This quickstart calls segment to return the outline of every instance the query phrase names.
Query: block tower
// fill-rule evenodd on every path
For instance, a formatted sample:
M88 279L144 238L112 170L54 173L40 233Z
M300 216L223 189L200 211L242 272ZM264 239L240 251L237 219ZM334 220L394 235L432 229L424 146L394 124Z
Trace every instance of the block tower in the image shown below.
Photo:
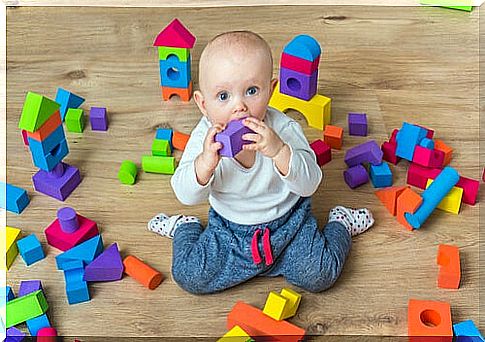
M192 94L191 66L190 49L194 46L196 39L183 25L178 19L175 19L157 35L153 45L158 47L159 62L160 70L160 80L163 101L168 101L172 95L177 95L184 101L188 102Z
M330 117L331 113L330 109L331 99L321 95L317 94L318 74L318 69L321 52L320 46L316 40L310 36L306 35L298 35L286 45L281 56L280 69L280 79L271 99L269 105L285 113L289 109L297 110L305 116L309 126L323 130L326 125L330 123Z
M63 158L67 156L69 152L67 141L65 136L60 113L60 104L48 98L33 92L28 92L23 107L19 124L19 128L27 132L28 142L34 165L41 169L32 177L35 190L60 200L64 201L79 184L81 180L79 169L62 162Z

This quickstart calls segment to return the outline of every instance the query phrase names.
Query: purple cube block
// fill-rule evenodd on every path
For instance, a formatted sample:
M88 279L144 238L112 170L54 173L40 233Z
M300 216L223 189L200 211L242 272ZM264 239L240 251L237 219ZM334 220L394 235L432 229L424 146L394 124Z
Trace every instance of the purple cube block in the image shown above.
M346 152L344 160L349 167L355 166L359 164L368 163L375 165L381 164L383 155L382 151L379 147L375 140L369 140L369 141L351 148Z
M42 285L40 280L29 280L27 281L21 281L19 290L18 295L18 297L24 296L28 294L39 290L43 290Z
M239 153L242 149L242 145L253 143L250 141L242 140L242 136L247 133L255 133L250 129L242 124L242 119L238 119L240 120L235 120L228 123L225 130L215 135L215 141L222 143L223 147L219 151L219 155L227 157L233 157Z
M305 100L309 100L315 95L317 91L318 75L318 70L315 70L311 75L307 75L287 68L280 68L280 92L284 94Z
M90 121L92 130L102 131L106 131L108 128L108 120L107 115L106 108L102 107L91 107L90 114Z
M367 136L367 117L365 113L349 113L348 116L348 121L349 135L358 136Z
M80 172L77 168L64 163L64 173L61 177L57 178L47 171L40 170L32 177L35 190L57 199L64 201L81 182Z
M23 341L26 335L21 331L18 329L14 327L11 327L6 330L6 335L8 337L4 340L7 342L19 342Z
M363 165L359 164L350 168L343 172L345 182L347 183L349 187L353 189L368 182L369 178L367 171Z

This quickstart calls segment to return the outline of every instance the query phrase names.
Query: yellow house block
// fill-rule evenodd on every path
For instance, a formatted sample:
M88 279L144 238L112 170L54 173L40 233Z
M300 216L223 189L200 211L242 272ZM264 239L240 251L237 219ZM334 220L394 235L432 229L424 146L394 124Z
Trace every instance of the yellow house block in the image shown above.
M455 186L450 191L442 200L437 207L437 208L451 213L458 214L460 209L461 203L462 201L463 189ZM428 178L426 187L427 189L434 180Z
M263 310L263 313L267 315L276 320L280 321L284 319L284 314L288 309L290 303L288 299L273 291L271 291L268 296Z
M301 299L301 295L291 289L287 288L283 288L280 293L281 296L288 299L289 304L288 304L284 313L283 314L283 319L286 319L291 317L295 315L298 309Z
M290 109L293 109L303 114L306 119L309 126L319 129L323 131L326 125L330 123L331 119L331 99L322 95L317 94L308 101L280 93L279 86L278 82L268 105L282 112L286 112Z
M0 241L0 245L2 250L1 256L0 267L1 270L9 269L18 254L18 249L16 241L20 239L21 235L21 230L17 228L6 226L5 231L1 235Z
M242 328L237 325L234 326L234 327L221 338L216 341L218 342L254 342L254 341Z

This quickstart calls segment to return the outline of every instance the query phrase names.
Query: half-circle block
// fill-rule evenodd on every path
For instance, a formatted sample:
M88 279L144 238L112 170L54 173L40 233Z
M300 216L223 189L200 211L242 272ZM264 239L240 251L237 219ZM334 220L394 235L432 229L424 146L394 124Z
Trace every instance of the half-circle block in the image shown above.
M301 58L312 62L316 59L320 57L322 51L319 44L313 37L306 35L298 35L289 42L284 48L283 53L293 56Z

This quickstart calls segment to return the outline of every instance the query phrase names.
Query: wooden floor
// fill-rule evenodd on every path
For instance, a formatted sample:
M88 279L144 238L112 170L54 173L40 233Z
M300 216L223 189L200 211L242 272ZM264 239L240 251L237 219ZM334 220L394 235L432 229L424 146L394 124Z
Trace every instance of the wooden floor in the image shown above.
M163 8L95 8L15 7L7 8L7 176L9 182L28 190L32 202L21 215L7 213L7 224L37 235L48 253L45 260L27 268L19 257L8 274L8 283L17 292L20 280L41 279L48 299L51 322L63 336L92 336L133 337L209 337L213 339L226 333L226 316L236 301L242 300L262 309L269 291L289 286L282 278L259 278L219 294L196 297L181 290L171 278L171 242L146 231L146 222L158 212L198 215L206 223L208 206L187 207L178 203L170 187L170 176L140 172L135 186L121 185L116 177L120 163L127 158L139 163L142 155L149 154L156 129L160 124L189 134L201 116L194 103L161 102L157 53L152 43L159 31L175 17L180 18L198 39L192 53L193 78L198 74L198 60L203 47L211 37L226 30L251 29L266 38L273 49L276 74L282 47L297 34L310 34L320 42L324 50L319 71L319 92L332 98L332 123L347 129L346 118L349 111L368 113L369 137L350 137L346 132L342 151L333 151L333 161L324 167L325 177L313 199L313 211L321 225L325 223L328 210L335 205L370 207L377 222L370 231L354 239L352 250L341 277L333 288L320 294L302 292L303 298L298 312L291 322L306 329L309 335L375 335L402 336L407 334L407 303L410 298L446 301L451 304L454 322L470 319L479 322L479 205L464 205L459 216L436 211L420 231L410 232L399 226L373 194L370 183L352 191L345 184L342 176L345 150L369 139L384 140L405 121L433 128L436 136L455 148L452 164L463 176L477 179L481 176L479 154L479 8L471 13L440 8L404 7L325 6L299 7L252 7L179 9ZM58 86L85 97L84 110L94 106L107 106L111 125L107 133L92 131L88 124L83 134L67 133L70 152L65 161L81 169L82 183L64 203L33 191L31 177L36 171L17 127L26 91L32 91L54 98ZM149 291L128 277L119 282L90 284L92 301L72 306L67 304L62 272L56 270L54 257L60 252L47 245L43 230L55 218L56 210L65 205L72 206L81 214L98 222L106 246L117 241L123 255L134 254L162 272L167 278L156 291ZM438 247L441 243L457 244L461 250L462 282L459 291L437 289L436 282L438 268L435 261ZM321 138L322 132L307 126L302 115L290 112L303 126L309 141ZM404 185L408 163L404 161L393 168L395 185ZM483 314L480 328L485 328Z

